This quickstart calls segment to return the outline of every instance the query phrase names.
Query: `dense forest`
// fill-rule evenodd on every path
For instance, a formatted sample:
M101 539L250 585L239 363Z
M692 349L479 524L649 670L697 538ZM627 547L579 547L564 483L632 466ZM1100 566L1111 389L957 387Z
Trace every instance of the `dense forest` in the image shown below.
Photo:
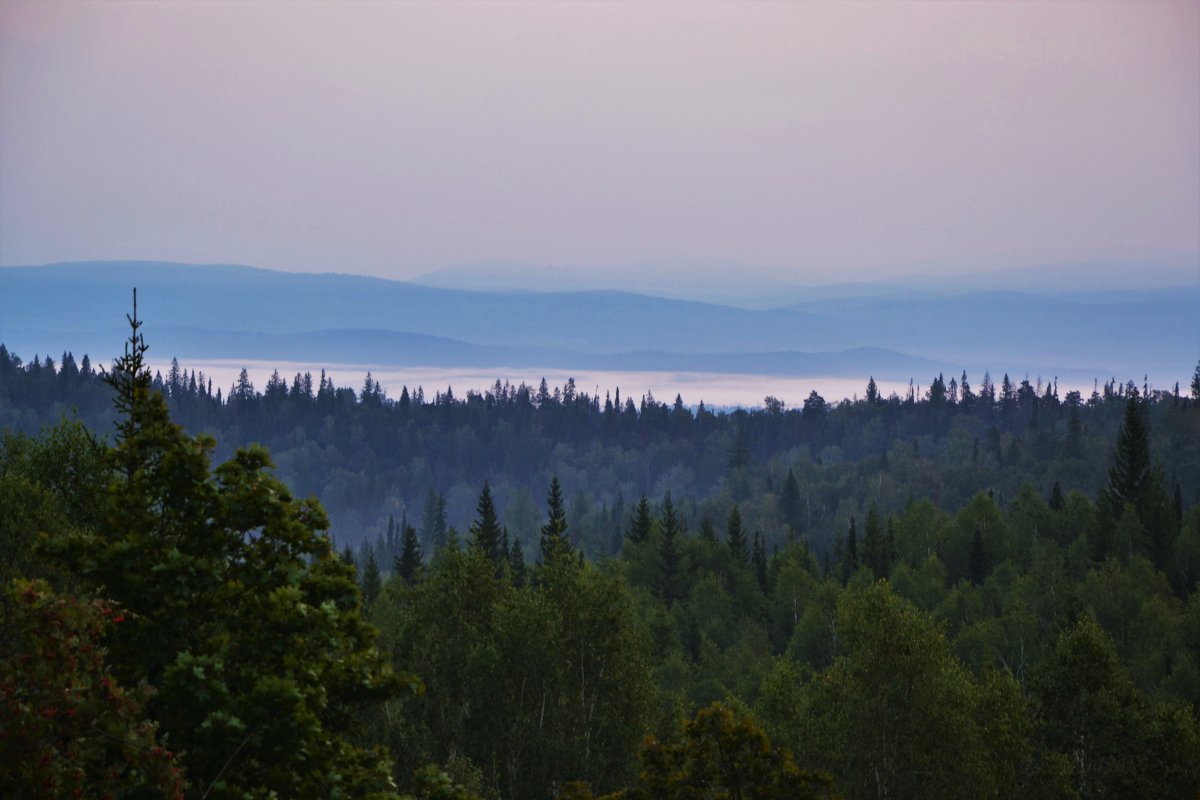
M830 404L814 392L795 410L770 397L760 409L725 411L561 388L497 385L488 393L409 390L389 399L368 374L359 391L336 387L324 376L274 377L261 393L244 378L227 391L179 367L150 376L138 337L107 371L68 355L23 361L0 346L0 490L5 642L5 730L0 732L0 762L40 765L4 774L0 789L56 797L85 784L97 797L138 787L149 796L586 798L610 792L626 798L1190 797L1200 790L1200 370L1187 394L1109 380L1086 398L1044 381L939 376L901 396L881 397L870 380L862 398Z

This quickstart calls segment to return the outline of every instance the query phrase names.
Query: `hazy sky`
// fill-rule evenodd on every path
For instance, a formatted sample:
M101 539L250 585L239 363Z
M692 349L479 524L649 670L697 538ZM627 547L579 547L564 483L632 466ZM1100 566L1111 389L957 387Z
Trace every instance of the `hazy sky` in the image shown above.
M685 258L747 262L818 279L876 276L892 271L939 273L1040 263L1165 258L1200 261L1200 2L652 3L15 2L0 0L0 265L83 259L162 259L407 276L458 262L507 260L570 266Z

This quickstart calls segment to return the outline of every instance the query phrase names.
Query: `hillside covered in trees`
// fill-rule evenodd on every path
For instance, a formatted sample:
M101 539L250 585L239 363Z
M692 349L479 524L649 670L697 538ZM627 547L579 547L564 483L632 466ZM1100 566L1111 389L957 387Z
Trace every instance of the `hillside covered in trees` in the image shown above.
M138 339L105 380L86 358L22 360L0 348L0 424L8 429L0 464L6 640L23 642L4 674L29 677L5 718L38 721L0 736L0 754L52 764L61 787L92 773L168 796L415 796L684 798L722 789L741 797L1182 797L1200 790L1200 368L1189 396L1109 381L1088 398L1030 381L938 377L905 397L880 397L869 383L862 399L831 404L813 393L797 410L769 397L760 410L727 412L564 388L497 386L485 393L407 391L388 399L369 376L357 393L311 376L217 389L181 368L157 377L140 370ZM121 752L95 731L99 719L131 749ZM325 516L310 494L328 507L337 548L324 536ZM82 705L51 704L63 691Z

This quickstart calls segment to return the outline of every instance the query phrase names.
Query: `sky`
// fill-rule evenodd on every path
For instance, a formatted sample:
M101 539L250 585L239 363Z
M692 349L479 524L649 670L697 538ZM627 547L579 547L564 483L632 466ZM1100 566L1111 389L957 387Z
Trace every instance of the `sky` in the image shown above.
M297 271L336 271L404 278L459 263L512 261L582 270L610 264L692 262L725 271L731 261L803 281L874 279L903 272L943 275L1036 264L1169 261L1200 265L1200 2L820 2L770 3L72 2L0 0L0 265L109 258L239 263Z

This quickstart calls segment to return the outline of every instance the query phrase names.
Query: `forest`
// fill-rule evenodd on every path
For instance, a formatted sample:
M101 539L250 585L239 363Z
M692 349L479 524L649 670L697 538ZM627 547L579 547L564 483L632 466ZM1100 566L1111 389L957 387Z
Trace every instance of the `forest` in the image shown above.
M0 535L4 641L0 758L5 796L221 797L640 798L1190 797L1200 788L1200 364L1188 392L1108 379L1087 396L1042 379L938 377L886 398L867 380L862 397L831 403L814 392L795 409L770 396L760 408L727 410L561 387L498 384L485 393L414 389L391 399L368 373L358 391L309 374L272 378L260 393L244 375L228 390L174 363L166 376L149 373L136 323L124 355L102 370L70 353L24 361L0 345Z

